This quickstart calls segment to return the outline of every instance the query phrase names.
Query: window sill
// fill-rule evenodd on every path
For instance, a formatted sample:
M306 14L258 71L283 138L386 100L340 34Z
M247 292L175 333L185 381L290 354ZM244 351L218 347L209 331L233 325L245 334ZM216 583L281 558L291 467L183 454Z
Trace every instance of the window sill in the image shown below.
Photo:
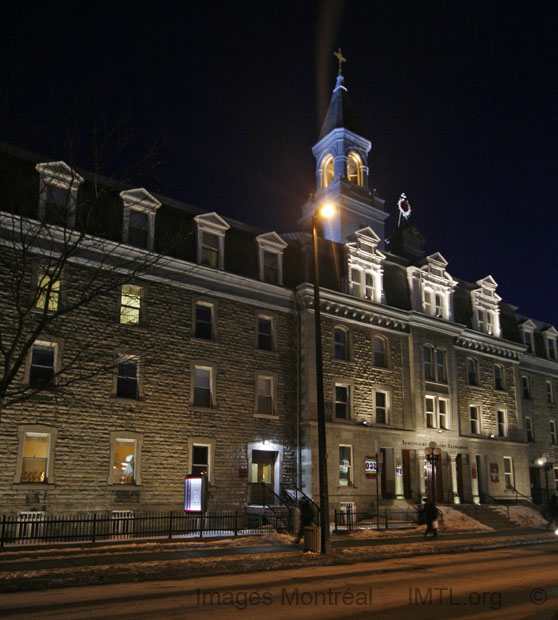
M257 347L255 347L254 350L259 353L276 356L278 355L278 351L274 350L261 349Z
M354 364L353 360L349 359L342 359L332 356L331 359L332 362L348 365L352 365Z
M262 413L254 412L254 417L256 418L275 419L275 420L279 419L279 415L277 414L266 414Z
M195 343L206 344L212 344L216 345L220 343L219 342L218 339L214 338L208 339L191 336L191 341Z
M118 396L116 394L112 394L114 395L111 395L114 401L123 403L124 404L130 404L137 403L139 404L145 401L145 397L142 396L137 398L130 398L126 397Z
M23 482L13 482L13 486L17 488L23 488L32 490L49 489L55 488L56 484L53 482L46 482L42 483L30 482L31 483Z
M108 484L107 482L107 487L111 490L132 490L141 489L141 483L139 484L121 484L110 482Z
M205 413L209 412L209 413L218 411L218 407L217 406L211 407L206 407L198 406L194 404L190 403L189 407L190 411L197 412Z

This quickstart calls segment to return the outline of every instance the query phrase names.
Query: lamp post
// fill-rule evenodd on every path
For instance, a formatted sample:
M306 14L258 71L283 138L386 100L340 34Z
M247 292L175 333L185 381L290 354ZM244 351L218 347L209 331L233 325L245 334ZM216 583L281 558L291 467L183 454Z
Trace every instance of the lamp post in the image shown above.
M436 466L438 462L441 455L441 449L437 446L436 442L431 441L425 451L426 458L431 466L431 500L434 505L436 502L436 491L435 476Z
M321 553L326 553L330 550L329 531L329 509L327 467L326 434L324 397L321 331L319 264L318 238L317 225L319 219L329 219L335 212L335 207L329 203L317 208L312 218L313 251L314 257L314 307L315 329L316 378L317 400L318 448L319 476L319 487L321 522Z

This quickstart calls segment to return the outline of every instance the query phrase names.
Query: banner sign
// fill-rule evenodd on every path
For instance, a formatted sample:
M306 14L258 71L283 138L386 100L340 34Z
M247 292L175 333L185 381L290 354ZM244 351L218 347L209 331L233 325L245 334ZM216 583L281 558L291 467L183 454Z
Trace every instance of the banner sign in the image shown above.
M365 458L364 465L365 463L365 474L367 478L375 479L377 474L377 462L375 458L367 457L369 458Z
M496 463L491 463L490 466L490 474L491 482L496 483L500 482L499 481L499 471L498 464Z

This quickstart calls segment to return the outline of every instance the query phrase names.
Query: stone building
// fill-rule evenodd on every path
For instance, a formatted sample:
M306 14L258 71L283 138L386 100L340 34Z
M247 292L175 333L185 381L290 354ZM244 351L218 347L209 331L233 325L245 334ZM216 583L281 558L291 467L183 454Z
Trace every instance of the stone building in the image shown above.
M210 511L265 504L253 483L265 483L279 498L284 490L297 487L318 498L315 348L311 235L306 231L317 207L327 200L337 205L336 216L322 228L319 246L324 380L330 508L369 509L378 502L418 501L434 492L438 502L489 502L524 496L539 501L558 488L557 408L558 365L556 328L519 315L498 295L496 278L482 273L474 284L460 280L440 251L425 253L425 237L403 217L386 244L386 204L369 185L369 140L363 136L342 76L338 76L320 136L315 148L317 190L302 208L301 232L285 234L261 230L148 191L101 179L102 194L92 211L84 207L99 183L91 174L3 146L0 174L21 180L16 215L3 194L0 225L3 254L14 262L13 223L38 226L41 234L59 243L68 231L79 230L84 244L56 275L44 252L34 253L21 278L31 325L80 299L99 282L109 282L90 302L52 320L34 341L11 387L27 395L1 408L0 511L178 510L184 502L184 475L206 473L210 486ZM0 265L2 334L11 334L18 313L10 285L9 260ZM432 441L442 450L435 472L425 458L425 451Z

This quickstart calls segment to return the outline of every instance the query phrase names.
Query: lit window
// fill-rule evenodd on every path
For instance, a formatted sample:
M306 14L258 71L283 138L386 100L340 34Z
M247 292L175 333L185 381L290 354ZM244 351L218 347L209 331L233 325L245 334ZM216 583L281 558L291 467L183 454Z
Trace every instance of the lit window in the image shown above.
M213 315L213 305L201 302L197 302L195 305L195 337L200 339L209 340L214 340L213 325L214 320Z
M128 284L122 286L121 291L120 316L120 324L139 324L141 317L141 309L142 287Z
M322 175L321 176L322 184L322 188L326 188L333 182L334 176L334 161L332 156L328 154L323 161L321 168Z
M431 290L425 289L424 292L424 312L427 314L432 315L434 314L433 297L433 293Z
M50 435L38 433L25 433L24 438L21 478L21 483L44 483L48 482L48 464Z
M346 330L342 328L334 328L334 358L340 360L349 360L348 335Z
M375 278L373 274L369 272L365 272L365 298L372 300L375 300L376 296L375 295Z
M507 437L507 413L503 410L497 410L497 417L498 437Z
M193 405L205 408L211 408L214 406L213 391L213 370L211 367L195 366L194 371L193 384L194 382L193 401Z
M436 423L435 416L436 418L435 407L435 399L432 397L426 397L425 403L426 421L426 428L436 428Z
M530 381L528 376L523 376L521 377L522 383L522 394L524 399L531 399Z
M381 368L387 368L387 363L386 340L382 337L376 335L373 339L373 366Z
M131 485L135 484L136 441L137 440L131 439L116 438L114 442L114 448L112 483L114 484Z
M361 160L359 156L353 152L349 154L347 162L347 180L361 187L363 186L363 178Z
M274 414L274 392L273 377L265 376L257 376L257 413L272 415Z
M437 293L435 295L435 315L436 317L443 318L443 298L441 294Z
M46 270L42 268L39 270L37 290L36 307L41 310L45 309L52 312L57 311L59 307L60 297L60 280L51 274Z
M550 422L550 428L551 444L553 445L557 445L558 443L557 430L556 423L553 419Z
M273 338L273 320L271 317L260 315L257 320L257 348L266 351L274 351Z
M444 430L448 429L448 418L447 407L448 401L444 399L438 399L438 412L439 428Z
M502 366L497 363L494 367L494 386L496 390L505 390L504 374L504 370Z
M350 419L350 389L348 385L344 384L339 384L335 383L335 417L338 419Z
M514 488L514 478L513 457L504 457L504 472L505 484L506 488Z
M121 398L138 399L138 360L134 357L128 356L123 358L118 362L117 371L117 377L116 396Z
M388 395L386 392L378 391L375 394L375 419L377 424L388 424Z
M352 486L352 446L339 445L339 486L346 486L344 487Z
M497 283L490 275L476 282L480 287L471 291L471 298L474 311L473 318L473 328L486 334L498 337L501 335L499 302L502 300L496 293Z
M471 434L480 434L480 407L477 405L470 405L469 410L470 426L470 430Z
M534 443L535 439L534 438L534 434L533 430L532 419L529 417L525 417L525 424L527 441L531 443Z
M467 362L467 380L469 385L479 385L478 364L477 360L468 357Z
M49 343L35 343L32 347L30 360L29 381L30 386L36 388L44 388L53 385L55 372L56 350L56 345Z
M191 475L196 476L205 476L209 477L209 446L205 445L198 445L194 444L192 448L192 456Z

